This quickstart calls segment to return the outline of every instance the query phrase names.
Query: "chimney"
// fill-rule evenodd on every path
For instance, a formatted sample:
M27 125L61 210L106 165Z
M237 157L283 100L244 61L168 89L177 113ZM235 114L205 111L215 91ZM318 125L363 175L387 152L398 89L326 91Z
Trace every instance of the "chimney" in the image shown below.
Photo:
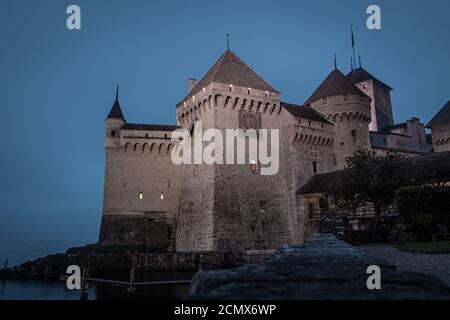
M197 83L197 80L192 78L191 78L189 79L188 80L188 93L190 93Z

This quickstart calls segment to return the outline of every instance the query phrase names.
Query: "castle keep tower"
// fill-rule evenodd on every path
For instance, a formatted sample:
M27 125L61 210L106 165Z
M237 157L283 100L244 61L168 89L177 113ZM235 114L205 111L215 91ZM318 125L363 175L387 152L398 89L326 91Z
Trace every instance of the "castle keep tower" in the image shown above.
M376 78L360 66L360 67L353 70L346 77L371 99L371 121L369 125L369 131L382 131L383 128L394 125L390 93L392 88L387 85Z
M337 170L345 167L346 163L346 158L354 154L355 151L363 149L371 149L369 131L369 126L371 107L370 108L371 99L358 88L336 68L328 76L305 103L306 107L309 105L335 124L334 129L334 156Z
M177 235L177 250L241 251L259 249L273 249L291 240L290 225L290 211L288 205L287 179L283 178L285 167L280 162L280 171L272 176L264 176L259 173L257 159L249 159L246 154L246 164L201 164L183 165L182 187ZM202 121L203 130L214 128L221 131L226 146L226 129L261 129L282 128L280 94L252 70L236 55L228 49L177 106L177 120L182 127L191 130L194 121Z
M439 152L450 151L450 99L445 106L440 110L426 126L427 128L431 129L432 133L432 140L434 152Z

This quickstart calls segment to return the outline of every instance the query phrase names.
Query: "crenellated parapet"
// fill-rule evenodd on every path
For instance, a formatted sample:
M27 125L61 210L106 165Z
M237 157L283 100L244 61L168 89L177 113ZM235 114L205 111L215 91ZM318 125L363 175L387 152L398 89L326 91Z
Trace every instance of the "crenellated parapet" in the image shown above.
M210 87L210 92L205 91L205 95L200 97L196 101L192 101L180 103L177 107L177 121L181 126L186 127L194 121L198 119L201 119L204 114L212 111L216 112L219 109L227 109L237 111L255 112L271 116L278 116L281 112L281 106L278 97L269 97L269 93L265 92L257 94L261 90L250 89L250 94L243 94L227 92L221 88L224 84L212 84ZM237 90L235 85L232 90ZM241 92L244 88L239 88Z

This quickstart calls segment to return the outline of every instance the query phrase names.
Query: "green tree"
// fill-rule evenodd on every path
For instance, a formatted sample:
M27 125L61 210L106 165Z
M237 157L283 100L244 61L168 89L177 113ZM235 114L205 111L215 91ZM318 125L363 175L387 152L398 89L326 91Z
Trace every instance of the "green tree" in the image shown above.
M372 151L364 150L356 152L352 157L347 159L347 165L341 174L337 175L330 194L345 205L355 208L365 202L369 202L373 204L375 212L373 227L374 236L378 229L381 213L383 208L392 204L394 200L397 190L408 183L408 162L404 161L405 157L397 153L378 154Z

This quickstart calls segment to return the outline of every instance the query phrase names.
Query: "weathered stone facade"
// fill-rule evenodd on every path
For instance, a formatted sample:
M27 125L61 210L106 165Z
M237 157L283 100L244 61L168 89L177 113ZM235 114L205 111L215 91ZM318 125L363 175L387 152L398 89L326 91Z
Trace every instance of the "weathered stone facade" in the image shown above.
M314 175L343 169L346 159L357 150L374 148L396 150L415 155L429 152L432 146L427 143L424 128L418 122L408 127L410 131L401 133L404 140L410 138L407 143L397 143L394 137L400 133L383 130L384 139L375 138L369 127L374 114L383 113L385 117L377 116L377 128L382 124L392 125L392 118L389 91L374 80L346 76L335 69L303 106L282 102L280 93L262 79L232 52L227 50L199 82L193 79L188 80L189 93L176 107L177 126L133 124L126 122L117 97L106 122L106 158L103 215L100 237L100 244L134 244L161 250L237 252L273 249L283 244L301 242L310 234L307 217L312 202L297 198L296 191ZM170 158L175 142L170 139L174 130L181 127L193 133L195 121L201 121L203 132L208 129L218 129L226 138L225 129L279 129L279 171L273 175L260 175L260 164L174 164ZM253 161L247 151L246 163ZM368 80L373 87L363 87Z

